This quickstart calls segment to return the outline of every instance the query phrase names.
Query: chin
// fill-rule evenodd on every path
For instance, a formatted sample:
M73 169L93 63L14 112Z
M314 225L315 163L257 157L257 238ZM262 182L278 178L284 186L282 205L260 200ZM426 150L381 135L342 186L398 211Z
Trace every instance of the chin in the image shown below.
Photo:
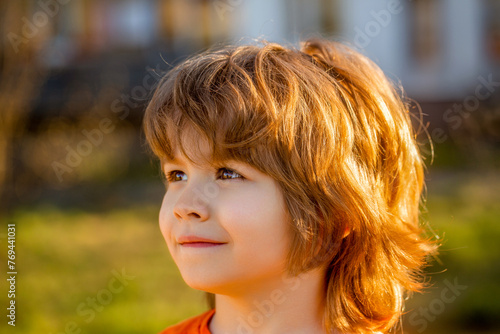
M184 280L188 286L194 289L206 292L215 294L228 295L234 293L230 287L232 285L227 283L229 282L222 281L219 279L213 278L215 279L207 279L206 277L202 279L203 278L199 276L192 279L185 277Z
M219 280L215 278L210 279L206 275L200 274L181 275L188 286L194 289L213 293L212 290L220 288L221 284Z

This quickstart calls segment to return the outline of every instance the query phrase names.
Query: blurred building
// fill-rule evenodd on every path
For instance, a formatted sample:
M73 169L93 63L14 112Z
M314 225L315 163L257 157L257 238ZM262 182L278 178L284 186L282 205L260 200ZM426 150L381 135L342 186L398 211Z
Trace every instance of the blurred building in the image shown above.
M402 80L406 89L413 95L424 100L432 101L462 99L465 95L473 94L480 75L500 74L500 3L496 1L452 0L415 0L387 1L379 0L370 2L371 10L360 10L367 1L356 0L352 1L342 1L343 11L346 15L342 33L356 43L366 44L366 53L380 64L382 68ZM391 8L391 3L401 3L400 7Z
M498 74L500 66L500 2L493 0L286 0L49 0L42 1L24 0L25 14L19 24L20 33L26 24L39 29L34 38L43 38L45 43L39 54L40 61L46 66L54 69L75 68L90 63L98 67L99 61L115 59L140 72L148 65L152 67L161 58L170 61L218 42L236 41L260 37L268 40L293 43L312 34L319 34L351 43L377 62L391 77L400 79L410 95L425 101L453 100L468 95L477 84L479 75ZM48 18L44 24L43 14Z
M0 53L2 76L2 111L11 124L0 124L0 143L10 143L10 148L0 145L0 187L25 201L37 182L43 182L60 187L73 185L83 180L110 180L126 170L141 170L144 157L136 153L144 150L138 134L144 109L154 85L164 71L187 56L218 43L249 43L255 38L295 45L299 41L312 36L323 36L349 43L378 63L391 79L401 82L408 95L419 102L425 116L424 122L433 142L439 145L449 139L446 147L456 145L467 159L450 158L449 161L487 161L491 148L500 149L500 4L498 0L180 0L17 0L0 2L0 24L5 36ZM83 166L65 173L63 183L51 164L63 161L87 139L83 131L94 129L106 118L113 119L116 130L98 145L91 159L83 159ZM2 186L2 179L8 181L14 170L20 177L9 186ZM3 167L1 163L10 153L13 157L11 166Z

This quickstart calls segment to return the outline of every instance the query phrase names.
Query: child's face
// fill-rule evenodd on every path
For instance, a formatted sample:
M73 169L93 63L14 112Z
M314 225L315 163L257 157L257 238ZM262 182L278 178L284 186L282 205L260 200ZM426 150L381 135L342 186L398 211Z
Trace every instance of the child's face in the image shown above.
M187 284L194 288L214 293L229 294L248 292L265 284L269 285L281 279L286 267L285 262L290 245L290 226L282 193L276 182L269 176L246 164L238 162L229 162L225 165L226 169L213 169L209 166L205 167L194 166L183 156L176 152L177 163L167 163L162 166L165 174L172 177L162 203L159 220L161 230L173 258ZM182 238L189 236L209 239L222 244L182 244ZM193 137L192 143L200 146L203 155L209 152L206 144Z

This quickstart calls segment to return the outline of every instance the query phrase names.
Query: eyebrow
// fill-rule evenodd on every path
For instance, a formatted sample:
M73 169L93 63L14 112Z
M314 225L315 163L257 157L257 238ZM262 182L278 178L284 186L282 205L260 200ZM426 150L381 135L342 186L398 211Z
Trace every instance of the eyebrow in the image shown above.
M163 160L163 164L167 163L171 164L175 164L179 165L183 163L183 161L174 156L174 157L175 158L171 159L167 157L166 156Z
M183 166L186 164L185 159L180 159L175 156L174 155L173 159L167 158L169 157L164 157L163 162L162 160L162 165L169 164ZM219 165L222 167L226 164L235 164L240 165L240 169L242 168L247 169L248 167L253 168L252 166L245 162L236 160L229 159L221 162Z

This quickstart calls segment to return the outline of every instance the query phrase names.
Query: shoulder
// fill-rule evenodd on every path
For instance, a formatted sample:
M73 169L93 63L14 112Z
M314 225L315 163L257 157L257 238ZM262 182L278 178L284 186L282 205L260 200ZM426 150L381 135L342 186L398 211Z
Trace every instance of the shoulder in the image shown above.
M201 314L185 320L175 325L169 327L158 334L210 334L210 331L208 329L208 324L210 320L215 312L215 309L212 309Z

